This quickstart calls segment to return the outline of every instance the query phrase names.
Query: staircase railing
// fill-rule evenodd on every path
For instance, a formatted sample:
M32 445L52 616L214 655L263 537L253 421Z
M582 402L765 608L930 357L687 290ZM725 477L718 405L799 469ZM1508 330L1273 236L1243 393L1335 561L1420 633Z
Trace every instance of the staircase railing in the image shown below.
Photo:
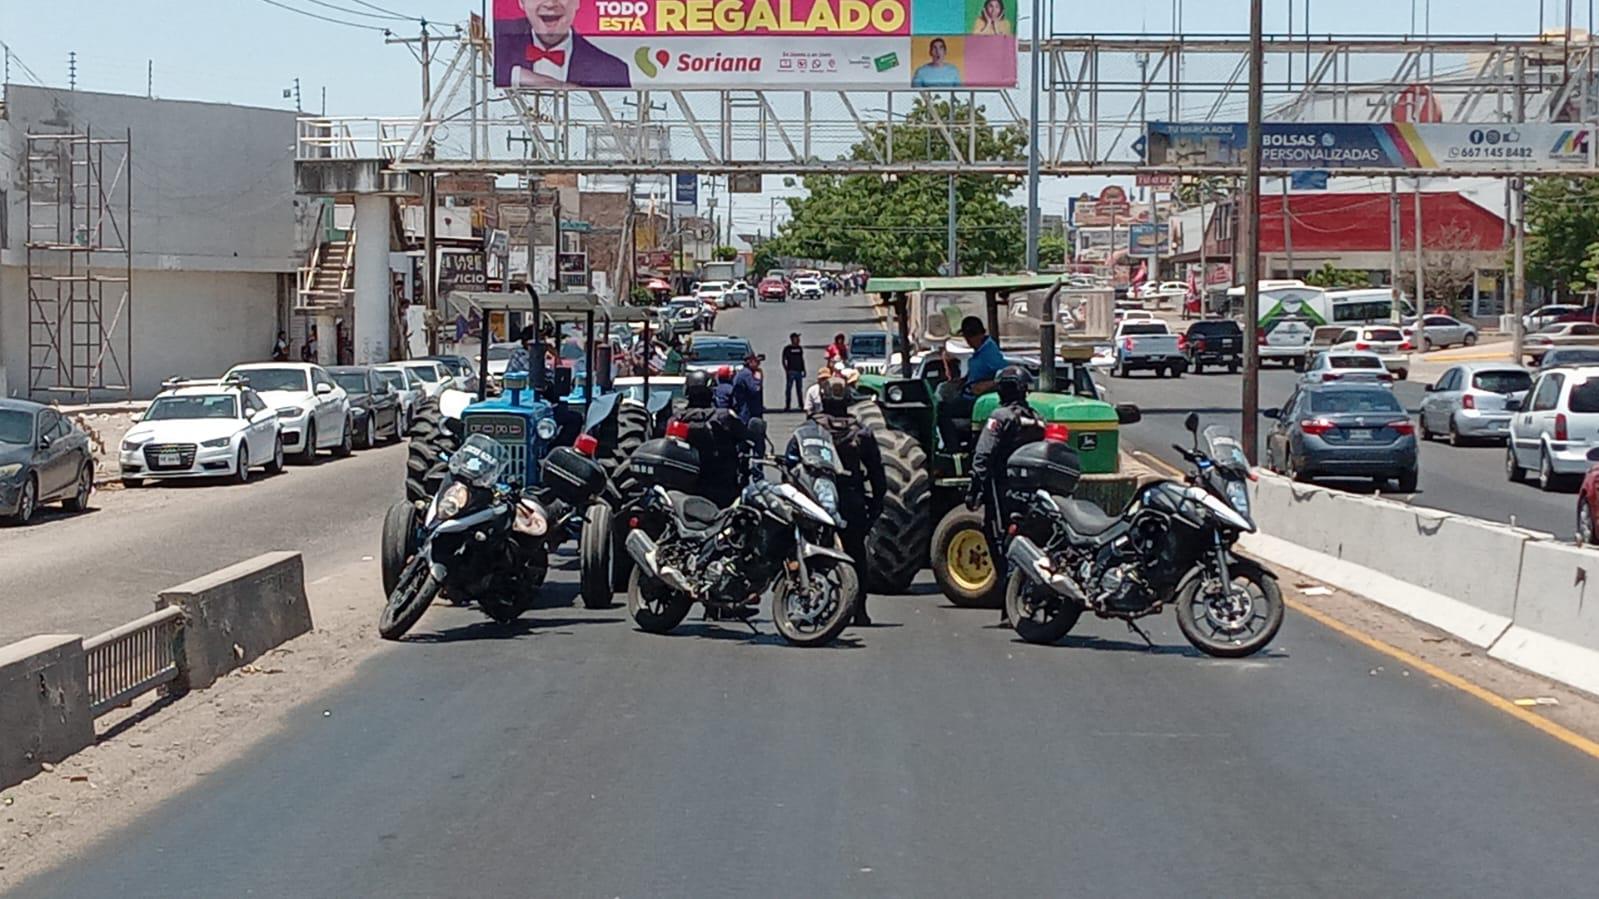
M324 220L333 203L319 203L316 222L312 232L314 236L308 254L307 263L299 269L298 286L298 306L308 306L309 297L317 272L320 269L325 242L323 238L325 234Z

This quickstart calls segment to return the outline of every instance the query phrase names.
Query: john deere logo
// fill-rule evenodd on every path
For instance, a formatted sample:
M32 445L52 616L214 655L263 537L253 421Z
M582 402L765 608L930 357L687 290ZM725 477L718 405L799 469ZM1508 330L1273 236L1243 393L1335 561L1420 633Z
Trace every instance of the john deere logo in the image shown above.
M670 55L667 50L655 50L652 55L650 48L642 46L635 51L634 60L640 71L650 78L657 77L661 68L665 67L669 63Z

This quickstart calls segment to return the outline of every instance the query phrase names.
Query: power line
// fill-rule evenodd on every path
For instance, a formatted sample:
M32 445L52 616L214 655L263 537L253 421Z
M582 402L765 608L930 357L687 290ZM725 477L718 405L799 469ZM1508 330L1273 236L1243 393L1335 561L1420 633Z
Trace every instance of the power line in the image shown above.
M261 0L263 3L305 16L326 22L388 34L389 29L367 24L352 22L323 15L289 5L278 0Z
M342 6L322 0L305 0L307 2L342 13L376 19L386 19L404 21L418 21L416 17L408 17L394 13L384 12L380 14L350 7Z
M408 16L363 0L351 0L358 5L385 13L407 21L417 21L422 17L414 16Z
M22 73L26 76L35 84L39 86L44 86L43 80L10 48L9 44L0 41L0 49L2 49L6 58L15 63Z

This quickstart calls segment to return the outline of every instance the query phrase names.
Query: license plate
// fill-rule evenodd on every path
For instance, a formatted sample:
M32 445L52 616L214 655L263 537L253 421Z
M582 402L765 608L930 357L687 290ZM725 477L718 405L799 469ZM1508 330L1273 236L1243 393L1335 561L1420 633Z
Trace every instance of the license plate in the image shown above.
M1156 362L1162 362L1167 358L1163 355L1152 355L1147 357L1149 361Z
M1370 429L1347 429L1347 438L1351 441L1372 441L1374 438L1374 431Z
M179 453L173 452L165 452L157 454L157 465L176 467L181 465L181 457Z

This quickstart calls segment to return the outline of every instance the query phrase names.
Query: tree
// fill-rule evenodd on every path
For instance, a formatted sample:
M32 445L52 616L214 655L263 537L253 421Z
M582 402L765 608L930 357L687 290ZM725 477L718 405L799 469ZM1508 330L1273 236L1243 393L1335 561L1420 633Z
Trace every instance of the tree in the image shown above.
M713 252L713 258L718 261L732 261L737 258L738 252L734 247L726 245L720 245L715 248Z
M1437 300L1446 304L1452 314L1459 314L1462 297L1474 283L1479 261L1482 257L1470 226L1452 220L1437 229L1433 237L1426 241L1422 254L1424 295L1418 302L1418 307ZM1400 289L1413 290L1416 281L1414 249L1402 255Z
M1067 260L1067 245L1066 238L1059 234L1046 234L1039 237L1039 263L1041 268L1048 269L1055 266L1063 266Z
M1599 178L1536 178L1529 182L1526 193L1526 268L1529 281L1557 291L1583 292L1599 285L1599 259L1594 258L1594 246L1599 243Z
M765 273L773 269L782 268L783 266L780 256L772 250L770 241L766 241L755 249L752 258L751 277L764 277Z
M768 246L774 254L860 265L871 271L901 275L933 275L939 272L947 253L947 176L939 174L901 174L893 177L859 174L810 176L804 179L807 196L787 199L792 216ZM863 161L891 158L897 163L949 160L950 146L938 123L952 123L949 128L964 144L966 123L975 119L977 135L974 160L1016 160L1025 153L1026 137L1020 126L989 127L982 107L944 100L931 103L918 99L902 122L869 127L867 136L851 148L847 158ZM1014 271L1022 265L1024 249L1023 210L1003 202L1014 186L1001 176L965 175L957 177L957 236L960 272Z
M1329 262L1323 265L1321 269L1309 273L1304 280L1308 285L1330 289L1365 287L1370 286L1370 277L1362 271L1336 268Z

